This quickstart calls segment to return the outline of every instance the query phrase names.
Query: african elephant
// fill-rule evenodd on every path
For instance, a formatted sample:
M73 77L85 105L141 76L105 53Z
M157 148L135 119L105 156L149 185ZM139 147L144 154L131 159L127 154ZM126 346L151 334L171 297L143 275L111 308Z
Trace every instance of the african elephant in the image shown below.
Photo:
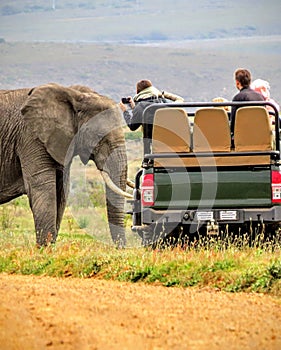
M127 173L127 161L124 134L122 128L122 118L116 103L107 97L100 95L87 87L79 86L66 87L52 83L29 89L24 89L5 91L0 91L0 205L24 194L27 194L33 215L36 234L36 242L38 246L43 246L56 241L66 203L69 184L70 165L74 156L79 155L83 163L93 160L106 181L106 200L108 219L112 240L118 246L124 246L126 242L124 227L124 201Z

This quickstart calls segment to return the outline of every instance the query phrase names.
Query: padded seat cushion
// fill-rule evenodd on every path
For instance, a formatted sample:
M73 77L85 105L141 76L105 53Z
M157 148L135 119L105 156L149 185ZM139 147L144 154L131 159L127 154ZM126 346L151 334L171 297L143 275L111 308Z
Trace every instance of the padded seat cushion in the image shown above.
M186 113L184 109L178 108L161 108L156 111L154 118L153 132L152 139L152 153L175 152L177 153L182 152L190 152L191 134L189 121Z

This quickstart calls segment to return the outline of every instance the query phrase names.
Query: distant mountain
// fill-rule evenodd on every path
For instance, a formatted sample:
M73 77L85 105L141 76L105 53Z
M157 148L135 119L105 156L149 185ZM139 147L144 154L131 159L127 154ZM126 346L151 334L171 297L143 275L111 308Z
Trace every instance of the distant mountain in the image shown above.
M29 0L2 0L0 6L0 39L7 41L31 41L98 42L102 41L113 42L123 41L138 42L176 40L192 40L279 35L281 34L280 16L281 0L240 0L236 1L224 0L200 0L196 1L174 0L137 0L101 1L39 0L35 1Z
M149 78L161 89L166 89L182 95L188 101L209 100L218 95L230 99L237 92L233 80L233 72L238 67L247 67L252 71L254 79L261 78L270 81L272 97L281 103L281 91L280 87L281 75L280 63L281 51L281 27L280 23L281 0L172 0L78 0L0 0L0 88L14 88L26 86L33 86L52 81L66 85L79 84L89 85L101 93L108 94L117 100L122 96L134 94L135 82L141 78Z

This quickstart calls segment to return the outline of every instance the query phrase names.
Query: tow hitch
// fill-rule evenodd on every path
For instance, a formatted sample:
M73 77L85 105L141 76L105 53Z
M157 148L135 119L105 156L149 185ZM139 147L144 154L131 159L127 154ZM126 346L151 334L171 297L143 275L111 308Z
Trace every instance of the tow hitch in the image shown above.
M219 225L214 221L216 220L210 220L207 224L207 234L210 235L218 235L219 233Z

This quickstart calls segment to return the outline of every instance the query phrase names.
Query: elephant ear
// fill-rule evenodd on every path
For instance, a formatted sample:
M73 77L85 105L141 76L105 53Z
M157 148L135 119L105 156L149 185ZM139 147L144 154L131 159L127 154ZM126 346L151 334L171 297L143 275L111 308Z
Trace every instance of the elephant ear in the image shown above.
M48 153L59 163L63 165L69 162L72 158L74 150L74 146L72 141L76 132L75 121L75 116L76 112L74 108L75 102L81 93L69 88L61 86L57 84L48 84L37 87L31 90L28 97L21 110L28 132L30 132L44 144Z

